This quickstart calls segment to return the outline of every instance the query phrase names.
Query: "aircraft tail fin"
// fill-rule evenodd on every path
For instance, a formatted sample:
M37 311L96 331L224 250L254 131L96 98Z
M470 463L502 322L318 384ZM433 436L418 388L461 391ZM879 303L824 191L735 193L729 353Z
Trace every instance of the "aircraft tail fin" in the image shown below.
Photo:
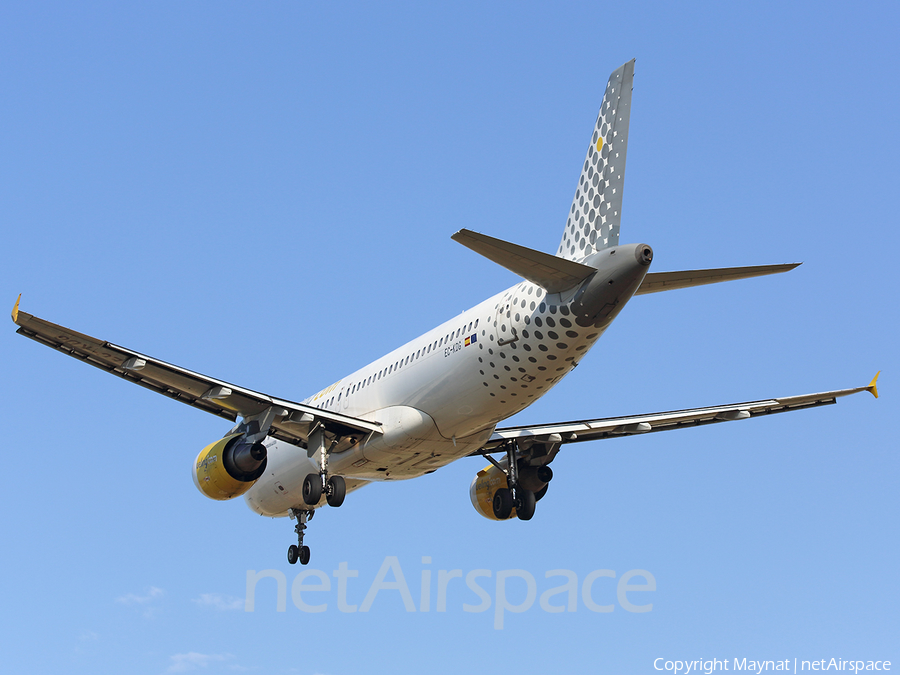
M609 79L570 210L564 233L556 255L572 260L579 260L599 250L618 245L633 80L634 60L630 60L613 72Z

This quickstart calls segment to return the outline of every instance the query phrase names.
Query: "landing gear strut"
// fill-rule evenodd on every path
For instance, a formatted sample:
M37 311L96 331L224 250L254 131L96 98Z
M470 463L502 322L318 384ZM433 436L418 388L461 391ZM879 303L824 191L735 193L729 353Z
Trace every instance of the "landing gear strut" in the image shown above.
M290 517L297 520L297 525L294 527L298 537L298 545L289 545L287 556L289 564L294 564L299 560L302 565L308 564L310 557L310 551L309 547L304 545L304 532L307 527L307 522L313 518L314 514L314 510L290 509L289 512Z
M325 428L318 422L312 429L308 437L307 454L310 459L318 455L319 472L306 475L302 487L302 499L306 506L314 508L325 494L327 505L334 507L341 507L346 495L346 482L342 476L334 475L329 476L327 463L330 452L337 444L340 439L333 439L330 448L326 449ZM289 546L287 557L289 563L293 565L299 560L302 565L306 565L310 558L310 548L303 544L304 532L307 527L307 521L312 519L315 513L315 509L298 507L289 510L290 518L298 520L295 528L298 538L298 544Z
M306 505L315 506L320 500L324 492L328 506L337 507L342 506L346 493L346 483L342 476L328 476L327 464L330 451L325 448L324 428L318 424L309 435L307 452L310 459L318 453L319 469L318 474L310 473L305 477L302 490L303 499ZM337 444L337 439L332 443L332 447Z
M513 442L506 446L507 456L507 468L503 469L501 465L488 455L485 457L494 465L506 473L508 487L499 489L495 492L492 505L494 516L501 520L508 519L515 507L517 519L529 521L534 515L536 500L534 492L519 486L516 446Z

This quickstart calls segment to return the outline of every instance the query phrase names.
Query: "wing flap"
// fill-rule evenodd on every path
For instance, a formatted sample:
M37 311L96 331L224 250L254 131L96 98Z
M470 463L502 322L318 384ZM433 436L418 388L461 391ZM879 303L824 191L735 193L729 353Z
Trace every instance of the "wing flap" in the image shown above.
M343 437L354 436L358 440L370 433L382 431L379 423L352 417L306 405L273 397L194 372L140 353L63 327L18 310L18 300L12 314L18 327L18 333L112 374L171 398L232 421L236 421L237 417L254 417L273 407L276 412L272 435L281 440L301 445L306 443L311 423L315 420L323 422L329 430Z

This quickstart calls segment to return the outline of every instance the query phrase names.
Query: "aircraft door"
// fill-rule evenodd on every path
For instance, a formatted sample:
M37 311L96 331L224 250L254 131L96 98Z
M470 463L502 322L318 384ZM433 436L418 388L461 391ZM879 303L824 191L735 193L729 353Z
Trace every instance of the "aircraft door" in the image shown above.
M492 327L497 346L502 346L518 339L511 318L512 312L511 307L512 299L509 295L505 295L496 309L494 326Z

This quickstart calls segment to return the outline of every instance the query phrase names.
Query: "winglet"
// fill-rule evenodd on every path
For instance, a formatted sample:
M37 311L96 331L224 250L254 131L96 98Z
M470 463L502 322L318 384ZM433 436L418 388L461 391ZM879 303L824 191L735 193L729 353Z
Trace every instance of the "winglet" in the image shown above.
M881 371L878 371L875 376L870 383L865 389L871 393L876 399L878 398L877 385L876 387L877 381Z
M15 323L18 323L18 313L19 303L21 299L21 295L20 293L15 303L11 313L12 318Z

